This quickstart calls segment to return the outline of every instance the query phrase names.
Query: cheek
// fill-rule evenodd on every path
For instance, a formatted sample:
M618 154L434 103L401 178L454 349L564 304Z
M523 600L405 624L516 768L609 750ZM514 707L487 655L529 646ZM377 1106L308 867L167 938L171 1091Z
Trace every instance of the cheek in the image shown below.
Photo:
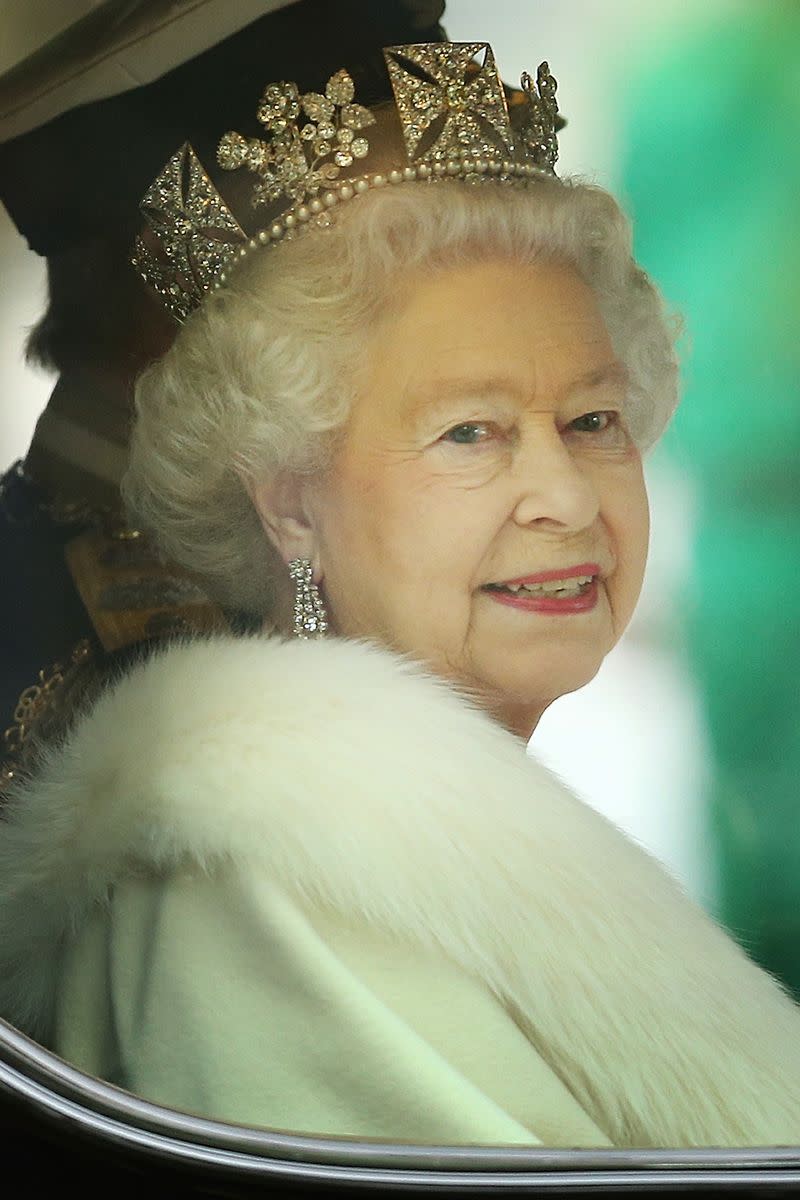
M508 505L495 489L487 485L471 487L459 486L452 479L442 478L428 481L425 491L419 494L404 539L413 562L433 586L449 592L454 602L457 594L466 598L480 585L486 581L486 572L497 540L501 535L508 517Z
M620 569L620 576L624 589L626 606L632 609L635 605L641 589L648 555L650 527L650 514L648 500L643 478L632 483L618 500L615 527L615 538Z
M448 476L434 473L421 462L418 470L387 472L380 486L363 493L363 509L354 519L362 522L369 541L381 558L402 569L401 578L430 580L444 575L454 584L473 575L502 521L497 502L490 487L467 485Z
M319 517L330 581L340 592L357 585L362 598L382 596L382 606L426 605L438 595L440 603L456 607L486 580L486 565L508 514L506 500L497 484L498 463L483 458L472 471L445 469L424 454L383 450L368 457L363 455L342 458L317 509Z
M648 554L650 531L650 512L649 499L643 475L640 470L638 485L635 496L632 498L631 509L635 516L635 539L641 561L641 568L643 573Z
M324 562L323 570L346 604L372 614L379 624L385 619L377 616L408 602L408 589L418 589L419 580L426 578L426 562L432 558L427 544L429 526L411 491L391 486L390 475L379 482L372 477L347 479L337 491L323 517Z

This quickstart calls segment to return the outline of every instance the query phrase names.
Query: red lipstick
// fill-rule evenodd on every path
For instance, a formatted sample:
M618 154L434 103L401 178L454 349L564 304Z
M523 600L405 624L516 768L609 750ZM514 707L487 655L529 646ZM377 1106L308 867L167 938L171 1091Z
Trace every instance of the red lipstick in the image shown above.
M586 563L570 568L550 570L508 581L499 585L489 585L483 589L486 594L499 603L525 611L547 614L566 615L590 611L596 606L598 598L598 578L601 569L597 563ZM502 590L511 586L540 583L589 575L595 576L578 595L560 598L555 594L546 595Z
M600 564L590 562L567 568L547 570L539 573L504 581L501 586L532 584L560 579L568 579L581 576L600 576Z

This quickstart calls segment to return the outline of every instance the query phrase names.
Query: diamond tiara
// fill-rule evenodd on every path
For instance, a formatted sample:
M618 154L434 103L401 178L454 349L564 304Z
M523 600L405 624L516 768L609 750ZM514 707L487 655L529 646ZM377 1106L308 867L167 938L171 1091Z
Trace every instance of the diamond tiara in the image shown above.
M511 110L488 42L434 43L388 47L383 51L395 100L369 108L356 103L353 80L344 68L329 79L324 92L300 93L295 83L283 81L267 85L256 113L266 136L249 138L231 130L218 143L218 164L225 170L247 169L257 176L251 198L253 207L265 210L266 224L249 237L215 187L188 142L176 152L142 198L140 208L150 232L137 240L132 262L178 322L183 322L211 290L224 284L235 264L254 250L289 240L307 229L330 227L336 207L374 188L414 181L468 180L523 181L544 174L554 176L557 157L557 85L545 61L538 68L535 83L527 72L521 76L521 92Z

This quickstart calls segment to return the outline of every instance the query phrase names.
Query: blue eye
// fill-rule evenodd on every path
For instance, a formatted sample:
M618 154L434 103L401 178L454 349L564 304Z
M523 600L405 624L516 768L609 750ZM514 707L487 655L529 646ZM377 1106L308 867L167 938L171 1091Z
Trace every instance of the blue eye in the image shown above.
M486 424L475 422L468 422L457 425L445 433L442 440L461 445L470 445L477 444L484 439L481 435L486 433L488 428Z
M577 432L601 433L619 424L619 413L605 410L587 413L571 422L571 427L576 428L583 422L592 422L580 429Z

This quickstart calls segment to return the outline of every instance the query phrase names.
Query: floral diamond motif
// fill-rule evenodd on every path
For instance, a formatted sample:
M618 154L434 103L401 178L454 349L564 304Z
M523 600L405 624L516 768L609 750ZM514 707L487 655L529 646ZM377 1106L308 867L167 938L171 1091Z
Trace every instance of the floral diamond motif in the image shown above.
M236 132L227 132L219 143L217 156L220 165L229 171L244 167L260 175L253 194L253 205L272 203L284 195L296 202L330 185L344 168L367 155L370 143L360 132L376 121L369 109L354 102L354 83L346 70L340 70L329 79L324 93L309 92L301 96L295 83L284 81L267 85L256 115L267 130L270 139L247 138Z
M463 179L471 183L492 180L511 184L543 170L553 174L557 153L558 108L555 82L545 61L539 66L535 82L524 72L521 82L525 100L516 99L511 115L489 43L442 43L390 46L384 52L408 159L372 176L367 169L360 178L346 177L336 189L332 185L342 171L368 156L370 145L364 131L376 121L369 109L355 102L353 79L344 68L330 77L323 92L300 93L295 82L271 82L264 90L256 112L266 136L249 138L230 130L218 145L218 161L225 170L244 168L258 175L252 203L275 205L270 225L248 239L187 143L174 154L142 200L141 207L150 231L137 240L132 262L178 321L184 321L211 288L225 281L230 265L259 246L290 239L304 228L330 226L329 208L373 186L410 180Z

